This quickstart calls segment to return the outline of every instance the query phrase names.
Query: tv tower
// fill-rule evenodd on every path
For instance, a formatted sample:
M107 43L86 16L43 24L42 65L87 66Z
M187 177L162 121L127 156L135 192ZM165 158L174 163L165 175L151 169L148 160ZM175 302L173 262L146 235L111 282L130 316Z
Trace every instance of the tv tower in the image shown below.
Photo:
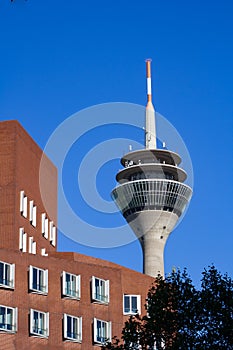
M146 62L147 84L147 104L145 114L145 149L129 152L122 157L121 162L124 168L118 172L116 179L119 184L112 192L113 198L128 223L140 241L143 251L143 272L154 277L159 274L164 276L164 249L167 239L192 196L192 189L187 185L183 183L187 177L186 172L180 168L181 158L177 153L164 149L157 149L156 139L155 111L152 103L151 80L151 61L149 58Z

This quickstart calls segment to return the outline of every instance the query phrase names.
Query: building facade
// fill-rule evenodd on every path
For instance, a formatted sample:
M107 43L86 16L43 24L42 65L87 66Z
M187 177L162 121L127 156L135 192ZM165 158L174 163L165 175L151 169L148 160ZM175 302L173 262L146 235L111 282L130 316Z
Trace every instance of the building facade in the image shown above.
M126 268L113 263L75 253L57 252L57 172L55 167L47 157L43 168L46 192L46 201L49 206L49 214L45 209L41 198L39 182L39 172L41 159L43 152L17 121L0 122L0 276L0 350L49 349L47 350L80 349L87 350L100 348L105 339L116 335L120 337L122 328L129 315L137 313L143 313L147 292L154 279L148 276Z

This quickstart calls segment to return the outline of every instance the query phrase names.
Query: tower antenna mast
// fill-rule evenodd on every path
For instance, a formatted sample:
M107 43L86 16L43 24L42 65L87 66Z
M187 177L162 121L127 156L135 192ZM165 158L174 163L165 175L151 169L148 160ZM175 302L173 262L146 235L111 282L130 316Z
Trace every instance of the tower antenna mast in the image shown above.
M152 103L152 98L151 77L151 59L147 59L146 62L146 68L147 88L147 103L146 107L145 134L145 148L148 149L156 149L157 146L156 141L156 136L155 115L155 110Z

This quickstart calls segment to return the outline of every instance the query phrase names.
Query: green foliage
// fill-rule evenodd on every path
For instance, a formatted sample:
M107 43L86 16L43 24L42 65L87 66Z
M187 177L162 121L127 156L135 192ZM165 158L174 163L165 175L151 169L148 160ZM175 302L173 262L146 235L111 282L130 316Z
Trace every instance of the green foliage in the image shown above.
M144 350L160 349L183 350L229 350L233 349L233 282L227 274L222 276L213 265L202 273L201 287L200 291L196 289L187 273L186 268L182 273L180 270L174 271L164 279L160 276L157 277L154 283L148 292L145 308L147 315L143 317L137 315L131 316L125 325L122 331L122 341L115 338L101 349Z
M226 275L222 276L213 265L208 270L204 270L201 282L200 301L200 313L199 322L201 330L198 344L199 348L216 350L223 349L233 349L233 281Z

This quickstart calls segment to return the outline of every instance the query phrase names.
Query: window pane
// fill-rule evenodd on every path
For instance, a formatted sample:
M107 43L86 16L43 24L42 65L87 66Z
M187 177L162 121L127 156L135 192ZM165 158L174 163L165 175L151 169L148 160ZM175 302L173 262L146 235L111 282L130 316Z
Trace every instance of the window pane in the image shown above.
M0 307L0 328L3 328L4 330L5 326L5 309L4 307Z
M106 324L105 322L102 322L102 342L103 342L107 339Z
M101 321L97 320L97 341L101 342Z
M137 297L136 296L132 296L131 298L132 302L132 311L131 309L132 313L137 313L138 309L137 302Z
M33 318L33 332L38 333L39 325L39 317L38 312L34 311Z
M101 280L100 281L100 300L102 301L106 301L105 285L105 281Z
M8 330L12 330L13 318L13 309L11 309L7 308L6 323L6 329Z
M4 278L5 278L4 284L8 286L10 286L10 266L9 264L5 264L5 274Z
M65 293L68 295L70 295L71 285L70 278L70 274L66 273L65 276Z
M78 323L76 318L73 318L73 338L76 339L78 338Z
M95 281L95 291L96 297L95 295L96 299L100 299L100 290L99 279L96 278Z
M67 316L67 337L72 338L72 318L69 316Z
M41 291L45 291L44 284L44 271L40 270L38 270L38 289Z
M39 314L39 330L38 328L39 334L43 334L41 335L45 334L45 330L44 319L44 314L40 313Z
M33 272L32 277L33 279L32 284L32 288L36 290L37 288L38 290L37 281L37 269L35 268L33 268Z
M75 296L76 288L76 278L75 277L77 276L71 275L71 295L74 296Z
M65 276L66 290L67 294L70 289L70 274L66 273Z
M0 263L0 283L3 284L4 284L4 264L2 263Z
M128 296L124 296L124 311L125 313L129 313L130 311L130 297Z

